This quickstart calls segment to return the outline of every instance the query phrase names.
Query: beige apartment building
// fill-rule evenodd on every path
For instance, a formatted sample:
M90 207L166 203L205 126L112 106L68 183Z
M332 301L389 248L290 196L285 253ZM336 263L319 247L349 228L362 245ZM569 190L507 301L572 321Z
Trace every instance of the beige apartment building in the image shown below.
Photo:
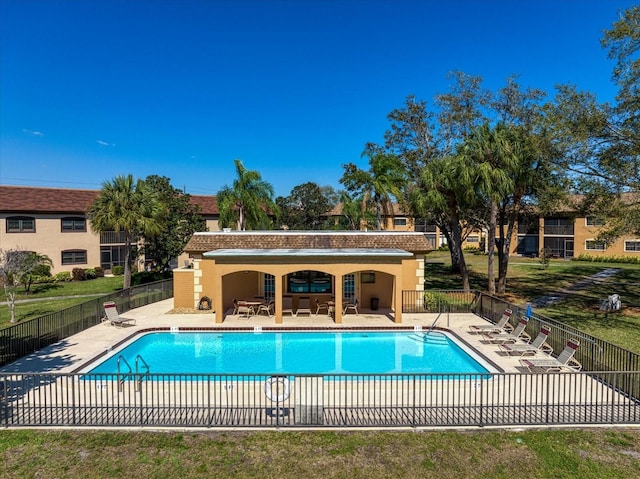
M11 186L0 185L0 249L20 249L46 255L52 260L53 265L52 272L69 271L77 267L84 268L101 267L108 272L115 266L123 264L125 243L123 233L109 232L99 234L92 231L86 215L87 210L98 194L98 190ZM218 230L218 209L214 196L191 196L192 201L200 206L209 231ZM144 264L144 258L140 258L137 267L142 268Z
M594 256L606 256L610 257L625 256L635 257L640 255L640 237L623 237L608 245L596 239L604 223L597 218L592 216L573 216L566 213L552 216L531 216L520 221L517 230L517 239L510 254L526 256L539 256L544 248L548 249L553 257L558 258L569 259L584 254Z

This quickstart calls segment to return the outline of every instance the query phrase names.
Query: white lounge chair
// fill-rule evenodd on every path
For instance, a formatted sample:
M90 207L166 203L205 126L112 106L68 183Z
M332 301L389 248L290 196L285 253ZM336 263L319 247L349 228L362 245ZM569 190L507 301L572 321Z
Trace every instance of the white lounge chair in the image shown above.
M509 309L505 309L505 310L498 322L494 324L472 325L469 328L469 332L472 334L479 334L498 333L496 334L506 332L514 330L509 321L513 312Z
M508 333L488 334L484 334L485 339L490 343L495 344L516 343L520 339L524 339L528 341L532 338L524 331L528 323L529 319L525 317L522 317L513 332Z
M531 372L534 370L540 370L545 372L569 370L578 371L582 369L582 365L578 361L573 358L575 352L579 346L579 341L575 339L572 339L568 341L566 346L557 358L539 359L532 358L530 359L520 359L521 365L525 367Z
M111 301L108 301L103 303L105 315L102 319L103 322L108 322L112 325L122 327L128 323L134 325L136 321L134 318L124 318L120 316L115 302Z
M539 333L533 341L527 344L517 343L512 344L506 343L500 345L501 349L510 355L534 355L540 352L551 353L554 349L546 343L547 338L550 332L550 327L542 325Z

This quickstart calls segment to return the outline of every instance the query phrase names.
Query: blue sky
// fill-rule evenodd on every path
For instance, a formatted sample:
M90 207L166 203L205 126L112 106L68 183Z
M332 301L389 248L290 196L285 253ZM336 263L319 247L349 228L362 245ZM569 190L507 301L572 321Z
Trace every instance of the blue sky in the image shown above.
M345 162L368 166L361 154L367 141L381 143L390 110L401 107L409 93L430 102L436 94L449 91L448 73L455 70L484 77L486 87L497 91L509 75L519 75L521 85L553 92L554 84L571 83L597 94L601 101L611 101L616 93L610 78L613 65L600 45L602 34L633 1L617 0L379 0L234 0L0 0L0 184L94 188L118 175L131 173L138 179L154 174L170 177L173 185L193 194L213 194L234 180L233 161L236 157L274 186L276 195L287 196L293 187L308 181L338 187Z

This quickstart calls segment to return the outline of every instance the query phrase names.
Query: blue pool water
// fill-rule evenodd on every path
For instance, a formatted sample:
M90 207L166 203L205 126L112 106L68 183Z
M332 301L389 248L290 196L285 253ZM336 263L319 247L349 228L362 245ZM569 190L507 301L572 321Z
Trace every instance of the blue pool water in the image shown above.
M486 373L487 369L478 362L446 335L437 332L425 337L422 333L406 332L359 332L180 332L176 333L162 332L146 334L112 355L87 373L115 374L118 370L118 359L121 355L135 370L136 358L140 355L149 366L151 373L228 374L374 374L397 373Z

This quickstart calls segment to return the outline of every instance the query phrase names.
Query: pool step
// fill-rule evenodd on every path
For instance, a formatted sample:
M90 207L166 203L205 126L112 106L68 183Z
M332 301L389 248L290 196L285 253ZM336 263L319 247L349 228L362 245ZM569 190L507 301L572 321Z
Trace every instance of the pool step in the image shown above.
M448 345L449 343L448 339L443 333L437 332L431 332L425 333L417 332L408 336L417 341L421 341L425 343L437 345Z

